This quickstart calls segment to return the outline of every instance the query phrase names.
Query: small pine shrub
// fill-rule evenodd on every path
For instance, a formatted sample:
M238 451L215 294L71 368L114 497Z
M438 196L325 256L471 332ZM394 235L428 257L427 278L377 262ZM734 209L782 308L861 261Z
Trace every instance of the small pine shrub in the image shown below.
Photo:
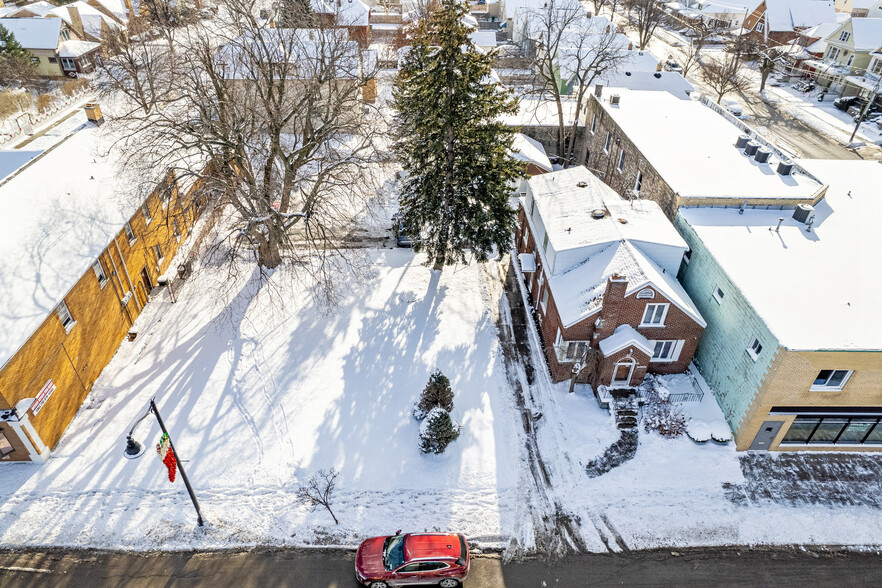
M460 425L454 422L447 411L437 405L428 412L420 427L420 448L423 453L431 453L438 454L443 453L447 446L458 437L461 429Z
M419 400L414 407L413 414L418 420L422 420L434 407L440 407L445 411L450 412L453 408L453 392L451 388L449 380L439 369L432 373L426 386L422 392Z

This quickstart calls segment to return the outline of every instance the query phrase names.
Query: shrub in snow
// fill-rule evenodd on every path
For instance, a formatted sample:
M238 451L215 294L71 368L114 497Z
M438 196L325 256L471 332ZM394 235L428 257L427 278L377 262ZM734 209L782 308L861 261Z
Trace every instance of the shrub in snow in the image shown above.
M319 470L308 480L306 485L299 488L297 495L300 500L308 505L311 512L322 505L331 515L336 525L340 523L331 508L332 495L336 486L336 479L340 472L337 468L333 468L329 471L323 470Z
M701 443L708 442L711 438L712 431L710 426L707 422L699 420L697 421L694 420L688 424L686 430L688 436L694 441Z
M448 412L453 409L453 392L450 386L449 379L439 370L437 370L430 375L429 381L422 392L419 401L414 405L413 414L416 419L421 420L435 407L439 407Z
M420 448L423 453L432 453L439 454L443 452L449 444L457 438L460 432L461 426L454 422L447 411L437 406L429 410L420 427Z
M689 419L680 412L679 408L670 401L669 395L663 397L653 390L649 395L647 404L644 410L644 428L646 432L656 431L661 435L668 438L678 437L684 433Z

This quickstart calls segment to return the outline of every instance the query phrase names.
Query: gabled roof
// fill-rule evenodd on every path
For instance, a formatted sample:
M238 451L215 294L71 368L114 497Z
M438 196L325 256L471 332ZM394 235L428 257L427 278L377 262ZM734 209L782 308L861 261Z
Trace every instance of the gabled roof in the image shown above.
M14 11L9 14L14 15L26 11L38 16L44 16L57 6L44 0L40 0L40 1L29 4L14 7Z
M539 168L547 172L551 172L553 168L544 148L541 143L527 136L516 132L512 146L514 151L513 156L518 160L533 164Z
M811 27L824 22L836 22L834 3L830 0L765 0L766 7L765 18L769 31L793 31L800 28Z
M70 26L73 26L73 20L70 13L70 8L73 7L78 10L83 27L85 33L95 38L102 39L102 21L110 29L117 29L124 28L117 21L101 12L97 9L82 1L78 0L77 2L55 8L51 11L49 16L55 16L60 18Z
M613 334L605 338L599 342L600 349L604 357L608 357L613 354L629 346L633 346L637 347L647 355L652 356L654 351L648 340L634 328L626 324L617 326Z
M0 24L12 33L20 45L26 49L42 49L53 50L58 47L62 21L56 18L0 18Z
M850 21L852 29L852 36L851 41L854 46L854 50L862 52L864 51L869 52L879 49L882 44L882 18L855 18ZM827 40L832 41L839 37L834 33L833 38Z

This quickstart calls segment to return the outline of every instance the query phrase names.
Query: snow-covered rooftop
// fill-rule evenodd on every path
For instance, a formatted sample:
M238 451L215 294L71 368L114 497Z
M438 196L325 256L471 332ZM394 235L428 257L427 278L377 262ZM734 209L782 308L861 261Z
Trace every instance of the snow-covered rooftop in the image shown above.
M102 39L102 22L106 25L109 30L122 28L115 18L109 16L81 0L74 3L54 8L50 14L60 18L65 21L68 25L73 26L73 20L70 13L70 8L75 8L78 10L83 27L85 33L99 39Z
M536 203L537 213L549 238L549 249L538 248L563 323L568 326L581 320L598 309L607 278L615 272L628 278L628 294L650 282L675 304L703 325L701 317L688 295L676 280L675 275L686 244L656 203L648 200L626 201L584 167L580 166L532 177L528 182L529 193ZM594 218L594 211L603 211L603 218ZM536 234L535 221L527 215Z
M87 41L73 40L61 42L57 48L59 57L68 57L73 58L78 57L101 47L101 43Z
M824 186L809 177L799 174L785 176L777 174L774 167L768 163L760 164L737 149L734 143L743 132L721 115L696 101L679 99L667 92L638 91L621 88L604 88L600 102L602 106L673 190L684 198L718 198L809 199L820 193ZM620 95L619 106L611 106L608 98L614 94Z
M497 44L496 33L491 30L478 30L471 33L469 36L472 42L479 47L489 49L495 48Z
M55 18L1 18L0 24L13 34L21 46L26 49L57 49L62 21Z
M636 346L649 356L653 355L653 348L645 337L630 325L625 324L617 326L613 334L600 341L599 346L605 358L630 345Z
M862 52L868 52L878 50L882 44L882 18L854 18L849 21L851 26L852 34L850 41L853 45L855 51ZM844 24L827 37L827 42L838 43L839 31L844 30L848 25Z
M517 113L503 115L502 119L505 124L511 126L558 126L558 113L556 104L554 100L529 98L524 97L519 100ZM562 100L562 106L565 124L571 125L576 117L576 100ZM578 120L579 126L584 126L584 121Z
M632 90L659 91L665 91L676 97L684 100L688 99L694 88L681 74L675 72L659 71L652 70L646 71L630 71L622 70L612 73L607 73L599 82L608 87L625 88Z
M765 0L766 10L765 15L768 31L792 31L800 28L811 27L824 22L836 22L833 0Z
M552 171L552 165L541 143L520 133L514 134L514 140L512 146L514 151L513 155L518 160L533 164L546 172Z
M90 267L138 207L136 194L145 186L135 185L118 169L114 159L102 155L101 149L106 147L103 130L88 123L84 113L80 110L66 124L76 125L69 138L41 152L0 151L0 170L6 174L0 189L0 273L5 277L0 284L0 367L8 361Z
M882 350L882 313L879 308L882 277L877 258L882 249L882 233L878 227L882 218L882 164L871 161L849 160L799 160L800 165L830 182L826 197L816 207L816 219L810 233L806 231L806 225L793 220L791 211L746 209L740 216L737 209L703 208L680 209L680 214L692 227L707 248L783 346L795 350ZM775 231L779 217L785 217L780 231Z

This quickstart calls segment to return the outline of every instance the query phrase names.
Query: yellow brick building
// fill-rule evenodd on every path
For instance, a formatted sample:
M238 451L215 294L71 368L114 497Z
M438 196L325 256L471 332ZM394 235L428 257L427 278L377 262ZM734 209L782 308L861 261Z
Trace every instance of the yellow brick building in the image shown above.
M126 178L113 156L102 156L103 132L80 113L84 126L45 149L28 152L0 152L0 168L8 174L0 182L0 252L6 284L0 287L0 454L0 460L37 461L46 459L145 305L163 273L173 274L171 263L181 243L185 242L196 215L191 188L185 189L172 178ZM19 165L29 152L31 159Z

